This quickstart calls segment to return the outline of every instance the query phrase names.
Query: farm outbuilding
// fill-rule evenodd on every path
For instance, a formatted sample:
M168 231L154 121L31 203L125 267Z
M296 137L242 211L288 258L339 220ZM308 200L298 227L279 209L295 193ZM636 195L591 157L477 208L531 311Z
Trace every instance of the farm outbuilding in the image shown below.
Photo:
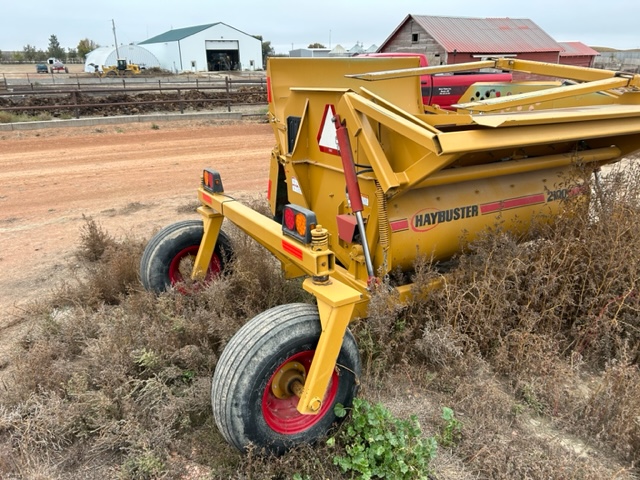
M416 15L409 14L380 46L377 52L406 52L421 53L426 55L430 65L453 64L480 60L487 57L512 56L523 59L555 63L559 62L562 47L530 19L449 17Z
M176 72L184 72L238 70L259 70L263 68L261 40L223 23L214 23L170 30L146 40L139 44L156 55L160 62L162 68Z
M117 49L114 47L100 47L90 52L86 58L84 72L94 73L96 65L101 72L103 66L113 66L117 64L117 59L120 58L126 59L128 63L136 64L146 68L160 67L160 63L157 57L148 50L137 45L120 45Z
M559 42L559 44L563 49L560 53L560 63L567 65L586 67L593 67L595 64L595 60L599 53L599 52L580 42Z

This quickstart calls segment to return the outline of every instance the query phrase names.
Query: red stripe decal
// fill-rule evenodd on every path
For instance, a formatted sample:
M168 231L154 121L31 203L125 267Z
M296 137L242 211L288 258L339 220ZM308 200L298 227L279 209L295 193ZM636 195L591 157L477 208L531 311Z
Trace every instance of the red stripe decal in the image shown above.
M282 245L283 251L284 251L297 258L300 260L304 259L303 258L303 250L298 247L284 240L282 240Z
M393 221L390 222L390 226L392 231L397 231L406 230L409 228L409 224L407 219L403 219L399 220Z
M270 77L267 77L266 81L267 93L267 97L268 103L271 103L272 102L272 98L271 83Z
M207 203L211 203L212 200L210 196L204 193L202 193L203 202L204 200Z
M546 199L544 194L541 193L522 197L514 198L486 204L480 205L480 210L481 214L486 214L495 212L501 210L506 210L535 204L544 203Z

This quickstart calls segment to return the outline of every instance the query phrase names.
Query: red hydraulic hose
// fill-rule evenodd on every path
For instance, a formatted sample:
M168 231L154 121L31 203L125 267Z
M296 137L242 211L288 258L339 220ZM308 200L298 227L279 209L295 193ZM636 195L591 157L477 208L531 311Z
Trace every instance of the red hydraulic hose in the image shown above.
M339 115L335 115L333 119L336 130L336 135L344 172L347 189L352 211L354 212L357 221L358 229L360 233L368 276L368 287L376 283L371 255L368 246L366 231L362 214L363 206L361 194L358 181L347 128L341 124Z
M344 171L347 189L351 206L353 212L362 212L363 206L355 168L355 163L352 154L347 128L341 124L339 115L335 115L333 119L336 130L337 140Z

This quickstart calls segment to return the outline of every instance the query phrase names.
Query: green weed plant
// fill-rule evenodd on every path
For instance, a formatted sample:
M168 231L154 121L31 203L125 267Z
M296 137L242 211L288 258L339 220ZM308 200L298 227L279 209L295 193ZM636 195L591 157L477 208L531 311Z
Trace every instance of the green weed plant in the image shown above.
M452 447L460 441L462 432L462 424L455 416L454 410L448 407L443 407L441 417L444 422L438 438L438 444L444 447Z
M424 438L419 424L415 415L405 420L393 416L388 409L379 403L372 406L367 400L355 398L351 415L351 420L337 435L338 442L344 446L344 455L335 455L333 461L345 473L350 472L357 478L365 480L373 478L404 479L410 480L429 479L430 463L436 454L437 447L436 440L432 437ZM347 409L338 403L335 409L336 416L343 417L347 415ZM327 441L330 446L335 445L336 437L332 437Z

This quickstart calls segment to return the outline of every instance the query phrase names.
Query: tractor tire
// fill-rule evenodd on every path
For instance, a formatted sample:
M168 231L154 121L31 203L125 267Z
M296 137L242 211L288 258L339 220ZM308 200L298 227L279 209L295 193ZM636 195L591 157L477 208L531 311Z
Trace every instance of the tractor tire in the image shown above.
M107 77L116 77L117 75L117 73L115 71L111 70L110 72L109 70L106 74Z
M251 445L275 454L281 454L293 446L305 443L313 443L326 435L331 426L339 420L334 413L334 408L337 403L350 407L357 392L358 381L361 371L360 358L356 342L350 331L346 332L334 372L318 415L302 415L297 410L298 397L289 394L286 398L276 396L272 387L277 372L303 368L308 371L321 331L321 325L317 307L306 304L285 304L265 311L253 318L234 335L225 348L218 362L213 376L211 397L213 413L218 428L227 441L239 450L244 451Z
M202 220L185 220L168 226L161 230L150 240L145 249L140 262L140 278L145 289L158 293L165 291L171 287L190 278L192 264L197 254L204 231ZM220 230L205 280L208 281L223 272L232 254L232 246L226 234Z

